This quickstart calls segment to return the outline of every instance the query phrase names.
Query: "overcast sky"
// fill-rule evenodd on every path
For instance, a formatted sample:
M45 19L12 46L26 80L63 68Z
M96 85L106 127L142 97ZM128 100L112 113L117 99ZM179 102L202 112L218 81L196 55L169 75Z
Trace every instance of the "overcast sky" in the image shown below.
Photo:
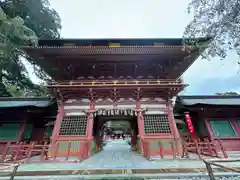
M50 0L51 5L59 14L62 20L62 27L61 36L64 38L150 38L177 38L182 37L185 28L192 18L192 16L187 13L187 6L190 0L114 0ZM210 61L198 59L188 70L184 75L184 81L191 85L183 92L187 94L213 94L217 92L226 91L239 90L238 85L240 85L238 82L240 75L238 74L239 68L236 62L237 55L233 51L223 62L216 58ZM32 78L36 81L36 78Z

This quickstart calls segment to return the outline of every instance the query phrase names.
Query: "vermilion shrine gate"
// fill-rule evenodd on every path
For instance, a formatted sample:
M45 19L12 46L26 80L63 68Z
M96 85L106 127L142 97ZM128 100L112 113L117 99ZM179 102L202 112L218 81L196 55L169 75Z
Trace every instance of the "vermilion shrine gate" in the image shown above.
M78 155L84 148L88 156L97 151L101 150L102 134L100 130L105 121L112 119L122 119L130 121L133 129L132 147L142 152L147 148L151 149L150 153L153 155L159 151L159 142L162 143L162 150L164 154L169 154L169 147L165 145L168 140L176 140L174 145L177 151L180 151L178 139L179 139L179 133L173 115L171 99L186 87L179 78L182 74L194 61L204 49L204 44L209 39L197 39L198 46L192 45L182 45L182 39L117 39L113 40L109 39L103 40L104 39L87 40L39 40L39 47L25 47L26 52L52 77L53 81L47 85L59 100L59 112L55 124L52 137L52 146L58 146L58 155ZM146 140L148 145L143 145Z

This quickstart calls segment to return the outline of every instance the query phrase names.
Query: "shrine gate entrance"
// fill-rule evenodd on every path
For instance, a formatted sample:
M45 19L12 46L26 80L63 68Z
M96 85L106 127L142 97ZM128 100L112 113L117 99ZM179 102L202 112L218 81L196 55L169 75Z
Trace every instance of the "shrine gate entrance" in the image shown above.
M95 153L99 148L101 140L99 130L105 120L98 117L114 116L121 111L132 113L136 120L137 124L137 128L133 128L138 133L136 143L141 154L149 149L150 155L159 154L159 148L162 154L169 154L169 143L175 151L179 151L180 145L178 142L179 138L179 133L174 120L172 106L172 98L184 89L187 85L183 83L180 77L183 73L195 60L206 46L201 46L210 40L206 38L193 39L185 40L186 44L183 44L183 39L91 39L70 40L68 39L58 40L40 40L38 47L29 46L23 48L36 62L40 66L52 77L52 81L47 86L58 100L59 109L51 139L52 149L58 149L57 154L63 156L71 155L88 157ZM100 114L104 112L108 114ZM50 152L55 151L51 149Z
M144 146L143 141L149 141L152 146L148 145L153 155L159 152L159 141L168 140L179 139L179 134L177 130L176 125L172 118L171 105L162 99L145 99L141 101L130 104L129 100L123 100L116 105L110 107L110 101L108 106L104 105L109 100L100 101L94 104L86 105L86 103L76 102L66 102L61 108L53 130L52 143L58 144L58 156L66 156L69 152L71 156L79 156L84 148L88 157L97 152L101 151L104 138L104 125L107 121L114 120L128 121L131 126L131 145L132 149L142 153L144 152ZM168 154L170 148L167 142L161 142L166 147L162 149L165 154ZM70 152L66 151L70 147ZM177 149L178 144L176 144Z
M133 150L137 150L137 139L138 131L137 116L124 115L115 115L111 116L103 115L99 115L101 116L97 116L94 118L93 131L93 136L96 141L96 151L98 152L104 149L104 147L109 140L111 141L114 140L118 139L122 139L129 143L129 150L130 148Z

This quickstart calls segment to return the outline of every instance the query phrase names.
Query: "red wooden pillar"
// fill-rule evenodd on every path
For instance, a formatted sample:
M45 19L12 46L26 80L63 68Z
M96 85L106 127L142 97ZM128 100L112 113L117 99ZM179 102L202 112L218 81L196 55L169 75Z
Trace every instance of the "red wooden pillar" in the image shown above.
M101 141L100 137L101 139L99 132L99 131L103 125L105 123L102 121L99 123L98 124L97 131L95 141L96 139L96 151L99 152L101 151L101 147L100 149L101 145Z
M179 139L180 137L179 131L178 131L175 120L174 119L173 109L172 106L172 102L171 100L167 100L167 104L166 104L167 106L168 118L172 132L172 136L173 134L174 138Z
M135 150L136 149L137 141L137 135L135 131L135 130L132 131L131 142L131 146L132 150Z
M23 122L21 123L18 137L18 141L20 141L24 140L24 133L27 122L27 119L29 118L25 117Z
M138 112L137 111L137 116L138 130L139 135L141 138L144 134L144 129L143 116L141 110L140 103L138 102L137 101L136 108Z
M182 150L181 145L180 136L176 123L174 119L173 109L172 106L172 102L171 100L167 100L167 105L166 103L167 107L168 117L169 122L172 132L172 134L175 140L176 144L176 149L178 154L182 154Z
M88 148L87 153L88 151L88 158L91 154L91 148L92 148L91 146L93 138L92 134L93 132L94 114L93 116L93 114L95 107L93 103L91 103L90 106L89 113L88 111L87 118L87 135L88 143L91 143L87 145L89 146L85 148Z
M93 125L94 118L93 113L95 109L95 107L93 103L91 103L90 106L89 112L87 116L88 116L87 119L88 119L87 128L87 135L88 139L92 139Z
M55 144L58 137L61 126L61 122L64 114L64 105L62 104L60 104L58 108L58 115L57 115L53 130L51 140L52 140L52 144Z
M136 106L137 112L137 116L138 132L140 140L140 147L142 153L143 151L143 145L141 139L143 138L144 134L144 125L142 111L141 112L140 102L137 102Z

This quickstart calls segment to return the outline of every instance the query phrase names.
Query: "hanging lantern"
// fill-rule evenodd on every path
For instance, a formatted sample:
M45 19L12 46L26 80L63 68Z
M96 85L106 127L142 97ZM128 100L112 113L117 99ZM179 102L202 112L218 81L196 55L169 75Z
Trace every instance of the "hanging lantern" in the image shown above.
M192 136L194 135L194 128L192 124L191 118L189 114L185 114L185 118L189 132L193 135Z
M118 109L115 110L115 115L119 115L120 114Z
M124 110L124 116L127 116L128 114L127 110L125 108Z
M130 114L129 112L130 116L131 116L135 115L134 114L133 110L130 109Z
M124 111L125 110L121 109L121 115L124 115Z
M102 114L103 116L107 115L107 110L102 110Z
M102 114L102 110L100 109L96 112L98 113L96 114L101 116Z
M111 115L114 116L115 114L114 115L114 110L111 110Z
M136 110L134 113L135 113L135 116L139 115L138 114Z

